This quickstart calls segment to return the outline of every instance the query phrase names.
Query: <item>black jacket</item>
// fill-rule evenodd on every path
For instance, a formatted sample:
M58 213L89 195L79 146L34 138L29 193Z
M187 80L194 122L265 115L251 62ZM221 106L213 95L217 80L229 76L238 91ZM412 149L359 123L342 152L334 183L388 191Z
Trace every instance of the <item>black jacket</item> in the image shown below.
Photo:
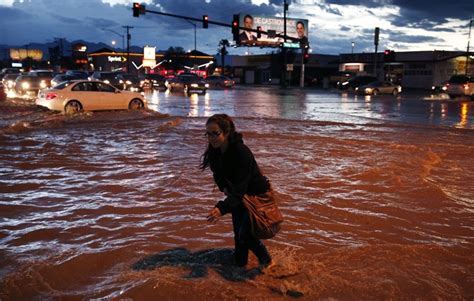
M229 191L230 195L223 201L218 202L216 206L223 215L243 205L242 200L244 194L253 195L264 193L269 190L269 184L268 179L261 174L256 161L250 149L243 143L241 134L235 134L234 137L230 138L229 145L225 152L221 153L220 149L211 149L210 156L210 167L213 173L214 180L218 186L220 191L224 191L224 187Z

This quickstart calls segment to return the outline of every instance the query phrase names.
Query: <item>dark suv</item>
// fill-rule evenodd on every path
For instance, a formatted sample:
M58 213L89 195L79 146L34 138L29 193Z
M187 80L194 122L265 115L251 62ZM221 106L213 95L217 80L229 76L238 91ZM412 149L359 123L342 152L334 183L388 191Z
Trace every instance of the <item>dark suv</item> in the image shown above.
M452 98L459 96L470 96L473 101L474 99L474 77L470 76L462 75L453 75L446 86L446 93Z
M338 88L341 90L357 91L360 86L364 86L369 84L375 81L377 81L377 78L373 76L357 76L341 83L339 83Z

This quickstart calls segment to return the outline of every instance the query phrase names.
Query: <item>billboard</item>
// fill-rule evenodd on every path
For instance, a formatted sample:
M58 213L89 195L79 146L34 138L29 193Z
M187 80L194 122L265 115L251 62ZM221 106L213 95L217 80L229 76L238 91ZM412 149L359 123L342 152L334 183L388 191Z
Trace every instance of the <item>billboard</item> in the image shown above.
M41 61L43 57L43 53L42 50L36 49L29 49L15 48L11 48L10 51L10 58L13 60L23 60L29 58L36 61Z
M241 14L239 17L239 27L252 29L255 31L239 30L239 45L244 46L258 46L279 47L284 40L283 38L284 32L284 18L274 17L269 17L246 14ZM301 42L305 45L308 44L308 20L306 19L286 18L287 32L287 42ZM261 31L267 32L266 34L262 33L260 37L257 36L257 30L259 26Z

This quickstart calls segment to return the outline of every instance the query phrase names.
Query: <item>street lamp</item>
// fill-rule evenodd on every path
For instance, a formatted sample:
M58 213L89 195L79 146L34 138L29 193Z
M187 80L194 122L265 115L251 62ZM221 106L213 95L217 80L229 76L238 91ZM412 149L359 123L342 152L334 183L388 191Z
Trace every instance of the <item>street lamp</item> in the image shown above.
M114 40L113 39L111 43L113 47L113 51L115 52L115 47L116 41Z
M355 42L353 42L351 43L352 49L352 53L353 55L354 51Z
M123 35L115 31L110 29L102 28L103 31L108 31L113 33L121 37L122 39L122 50L123 52L125 48L124 44L124 41L125 35Z

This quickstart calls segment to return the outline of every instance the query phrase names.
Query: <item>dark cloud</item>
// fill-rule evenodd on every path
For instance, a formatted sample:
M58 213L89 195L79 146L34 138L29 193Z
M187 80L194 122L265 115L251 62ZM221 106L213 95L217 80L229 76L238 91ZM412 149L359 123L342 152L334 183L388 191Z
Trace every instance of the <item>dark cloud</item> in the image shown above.
M32 16L32 15L24 11L8 7L0 6L0 24L5 26L7 22L16 21L21 19L25 19L33 17Z
M352 29L349 27L345 26L341 26L340 29L342 31L349 31Z
M84 21L88 23L90 25L94 27L104 28L111 27L117 27L121 25L114 20L99 18L86 17Z
M454 0L450 1L440 0L391 0L392 4L400 8L400 18L397 23L401 25L406 24L416 24L420 22L424 22L428 21L437 24L441 24L446 22L448 18L467 20L471 18L474 11L474 1L470 0Z
M159 4L159 8L155 9L157 10L161 9L161 12L198 18L203 15L208 15L210 20L231 24L233 16L233 14L269 15L274 15L279 12L276 10L274 5L269 5L265 4L257 5L252 4L248 1L213 0L208 3L204 0L191 1L187 0L155 0L155 4ZM186 20L171 17L147 14L146 18L168 28L181 29L189 29L189 24ZM201 27L201 22L197 24Z

